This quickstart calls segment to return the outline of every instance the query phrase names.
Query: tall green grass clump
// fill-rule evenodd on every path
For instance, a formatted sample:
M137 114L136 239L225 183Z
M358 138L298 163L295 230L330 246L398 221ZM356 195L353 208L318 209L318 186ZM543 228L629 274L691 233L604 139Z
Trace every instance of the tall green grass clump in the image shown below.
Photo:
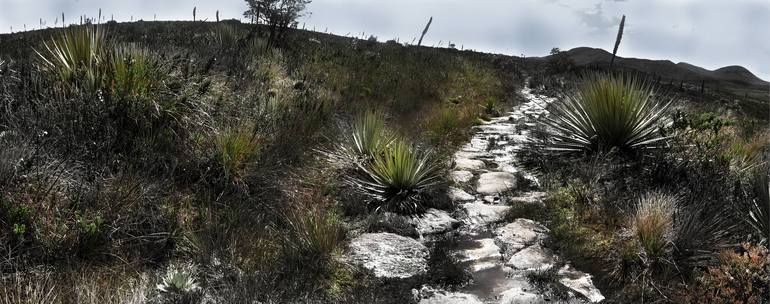
M64 82L70 82L83 76L93 86L98 86L103 74L103 69L101 64L105 59L105 49L106 37L103 31L99 26L88 26L81 26L66 30L61 36L53 38L49 41L43 43L43 48L35 51L40 61L40 68L51 72L55 78Z
M642 197L638 203L636 212L632 220L632 225L636 236L648 259L654 261L663 257L667 252L670 247L673 227L673 223L676 206L676 201L674 197L658 192L652 192Z
M228 129L218 135L215 139L215 159L221 167L224 173L225 177L237 181L243 180L255 164L259 155L261 144L261 138L254 131L252 127L241 126L241 127Z
M285 238L284 247L288 259L298 262L311 262L316 267L321 267L312 271L323 271L332 260L332 256L339 250L344 242L345 236L345 232L341 222L334 213L320 206L313 206L289 212L286 218L289 228L289 232ZM302 268L307 266L301 263L297 265Z
M425 193L440 182L440 167L430 151L421 151L415 146L403 139L397 139L384 149L380 154L376 155L370 164L358 164L363 176L354 178L354 184L367 194L373 197L378 204L377 208L400 213L415 213L423 210L422 200Z
M585 75L572 95L565 96L562 101L553 106L544 122L549 129L549 139L545 144L548 150L559 152L602 151L615 148L627 151L659 146L667 137L660 133L660 127L668 125L668 118L665 114L673 100L660 95L650 82L615 74L600 73Z
M114 97L123 98L132 98L149 96L159 88L161 76L157 68L158 64L150 52L146 49L132 44L117 47L112 51L109 57L109 81L106 85Z

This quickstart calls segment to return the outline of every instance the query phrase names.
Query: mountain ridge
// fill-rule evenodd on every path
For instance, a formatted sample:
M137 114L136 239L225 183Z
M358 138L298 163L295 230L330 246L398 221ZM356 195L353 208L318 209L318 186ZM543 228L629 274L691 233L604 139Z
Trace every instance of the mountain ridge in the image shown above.
M768 86L769 82L760 78L744 67L737 65L732 65L723 67L713 70L706 69L686 62L681 62L675 63L669 60L658 60L639 58L629 58L618 56L616 62L618 66L634 69L645 72L659 75L664 78L685 81L706 81L729 82L734 85L755 87L760 86ZM556 56L566 55L569 58L578 66L587 66L605 64L609 64L612 56L610 52L599 48L583 47L577 47L567 51L563 51L557 55L552 55L541 58L547 59Z

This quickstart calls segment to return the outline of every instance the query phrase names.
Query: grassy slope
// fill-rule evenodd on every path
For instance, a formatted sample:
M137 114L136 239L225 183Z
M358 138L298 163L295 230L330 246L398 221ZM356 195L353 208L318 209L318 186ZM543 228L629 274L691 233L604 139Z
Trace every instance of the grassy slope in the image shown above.
M378 43L302 31L291 31L279 49L265 50L261 32L248 25L192 22L139 22L106 25L109 46L133 43L150 50L159 72L158 90L122 100L105 90L101 98L75 83L64 85L37 68L39 61L32 50L62 30L52 29L0 36L0 58L9 61L0 74L0 97L7 110L0 117L3 146L14 147L2 154L0 226L2 290L13 303L49 297L52 302L100 303L125 301L122 296L157 297L156 288L168 264L193 263L197 269L195 277L203 292L231 302L248 300L281 301L310 297L310 301L365 301L410 298L409 288L375 281L369 275L334 259L344 248L344 239L333 236L340 227L358 227L367 214L360 197L354 196L317 152L338 138L348 120L364 109L377 108L387 113L390 127L444 156L465 139L470 126L476 119L512 105L516 85L521 82L520 63L514 58L445 49L407 47L392 43Z

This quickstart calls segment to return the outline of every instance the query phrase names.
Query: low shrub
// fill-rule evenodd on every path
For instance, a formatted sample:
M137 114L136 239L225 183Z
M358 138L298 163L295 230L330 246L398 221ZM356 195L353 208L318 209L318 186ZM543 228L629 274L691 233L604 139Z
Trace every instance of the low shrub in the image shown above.
M681 292L681 303L766 303L770 297L770 257L766 247L744 244L741 252L725 251L720 254L718 265L708 267L704 274L697 279L694 285Z

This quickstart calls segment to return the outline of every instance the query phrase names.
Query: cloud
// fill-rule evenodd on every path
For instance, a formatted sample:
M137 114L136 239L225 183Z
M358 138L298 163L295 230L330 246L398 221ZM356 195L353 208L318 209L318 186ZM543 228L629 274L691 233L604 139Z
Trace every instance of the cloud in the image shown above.
M390 0L315 0L308 7L313 14L302 19L308 28L325 29L338 34L367 32L384 40L396 38L406 42L418 36L430 15L435 18L424 44L430 45L450 41L476 50L517 55L523 53L529 56L545 56L552 47L566 49L583 46L612 49L620 16L627 15L626 26L619 52L620 56L683 61L711 69L729 65L743 65L764 79L770 79L770 40L764 39L770 26L770 0L701 1L693 0L648 0L642 1L616 0ZM105 16L114 15L116 20L127 21L131 18L149 20L156 14L159 20L190 20L193 5L198 7L198 18L212 20L217 9L222 18L240 18L247 5L243 0L205 1L201 0L0 0L0 32L8 32L11 25L18 31L26 22L27 28L37 27L39 18L47 19L49 26L64 11L69 21L74 21L81 14L95 15L100 6Z
M619 22L621 18L613 17L609 17L605 15L602 6L602 2L596 4L592 10L582 11L577 11L577 12L581 18L582 22L592 30L598 33L603 33L616 26Z

